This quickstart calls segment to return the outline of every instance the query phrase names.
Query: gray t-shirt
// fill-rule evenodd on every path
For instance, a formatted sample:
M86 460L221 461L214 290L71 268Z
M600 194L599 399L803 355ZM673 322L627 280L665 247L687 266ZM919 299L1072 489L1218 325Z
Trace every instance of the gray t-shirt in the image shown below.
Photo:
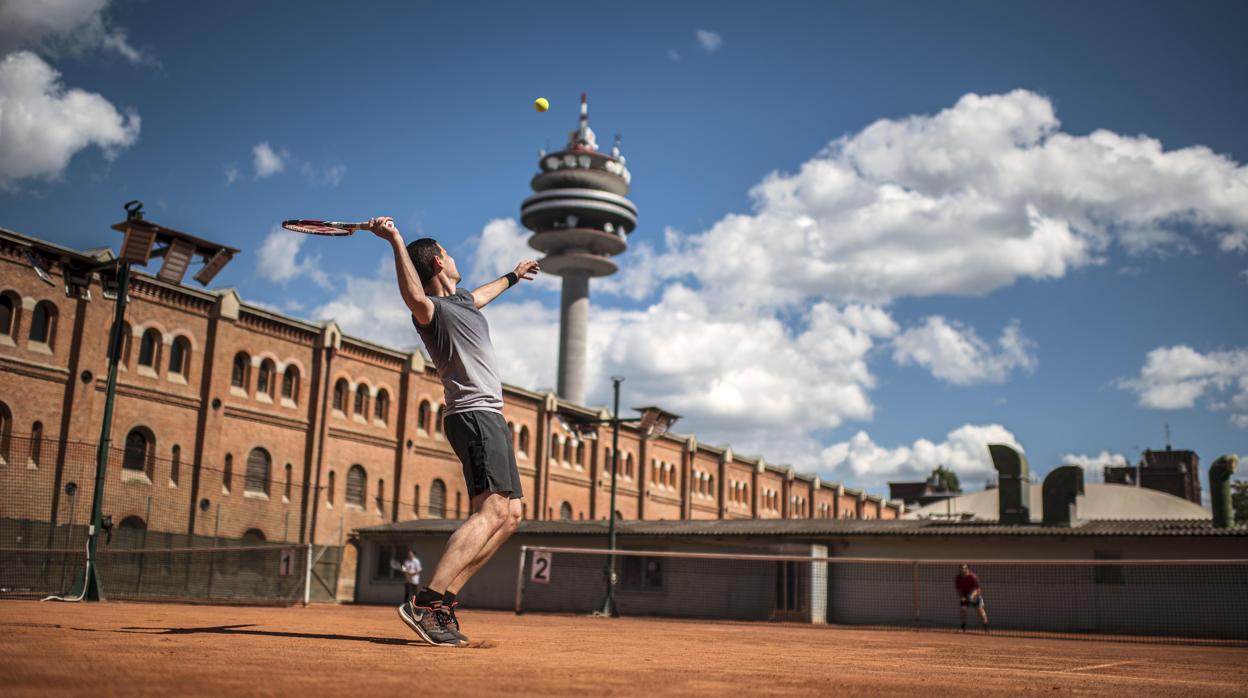
M471 292L460 288L451 296L441 297L429 296L434 305L433 317L428 325L421 327L413 314L412 320L442 380L446 404L443 415L476 410L488 410L501 413L503 405L501 382L497 373L495 356L486 319L476 306Z

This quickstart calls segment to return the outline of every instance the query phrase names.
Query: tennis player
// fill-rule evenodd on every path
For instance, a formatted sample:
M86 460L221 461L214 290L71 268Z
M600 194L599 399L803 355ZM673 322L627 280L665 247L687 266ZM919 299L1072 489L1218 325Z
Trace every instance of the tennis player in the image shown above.
M442 380L445 396L443 430L461 464L474 513L452 534L430 581L399 607L399 616L424 640L435 645L455 646L467 643L455 613L456 595L516 529L522 517L522 492L510 431L502 415L502 391L488 324L480 309L518 282L535 278L540 266L530 259L519 263L515 270L470 292L456 287L461 278L454 259L432 238L422 238L407 245L390 217L378 217L369 220L369 230L393 247L399 292L412 314L413 322Z
M955 586L960 597L960 630L965 633L966 627L967 606L973 606L977 608L985 632L989 630L988 619L980 582L976 574L972 572L967 564L963 563L960 567L959 574L955 576Z

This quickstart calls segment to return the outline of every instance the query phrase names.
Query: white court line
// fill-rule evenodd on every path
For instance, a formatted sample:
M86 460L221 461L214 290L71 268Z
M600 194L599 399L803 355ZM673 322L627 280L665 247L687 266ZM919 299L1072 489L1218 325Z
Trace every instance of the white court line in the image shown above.
M1138 660L1127 660L1123 661L1096 665L1074 668L1063 671L1067 672L1075 672L1099 669L1128 664L1136 663Z

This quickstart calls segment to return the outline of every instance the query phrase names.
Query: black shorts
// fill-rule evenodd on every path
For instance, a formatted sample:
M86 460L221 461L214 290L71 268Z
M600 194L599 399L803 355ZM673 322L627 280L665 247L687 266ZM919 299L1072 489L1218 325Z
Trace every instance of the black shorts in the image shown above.
M971 595L962 595L961 598L960 605L963 607L971 606L978 607L982 606L984 602L982 594L978 594L972 600Z
M484 492L509 493L509 499L521 499L523 495L514 450L512 446L512 434L501 414L487 410L473 410L444 416L444 430L448 440L461 463L470 499Z

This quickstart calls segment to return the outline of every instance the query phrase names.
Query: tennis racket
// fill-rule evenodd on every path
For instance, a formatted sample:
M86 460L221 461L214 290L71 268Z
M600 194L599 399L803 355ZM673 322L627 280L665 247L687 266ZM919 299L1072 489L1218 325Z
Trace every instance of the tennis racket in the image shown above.
M348 222L302 219L283 220L282 227L290 231L307 234L329 236L350 236L357 230L368 229L368 222Z

